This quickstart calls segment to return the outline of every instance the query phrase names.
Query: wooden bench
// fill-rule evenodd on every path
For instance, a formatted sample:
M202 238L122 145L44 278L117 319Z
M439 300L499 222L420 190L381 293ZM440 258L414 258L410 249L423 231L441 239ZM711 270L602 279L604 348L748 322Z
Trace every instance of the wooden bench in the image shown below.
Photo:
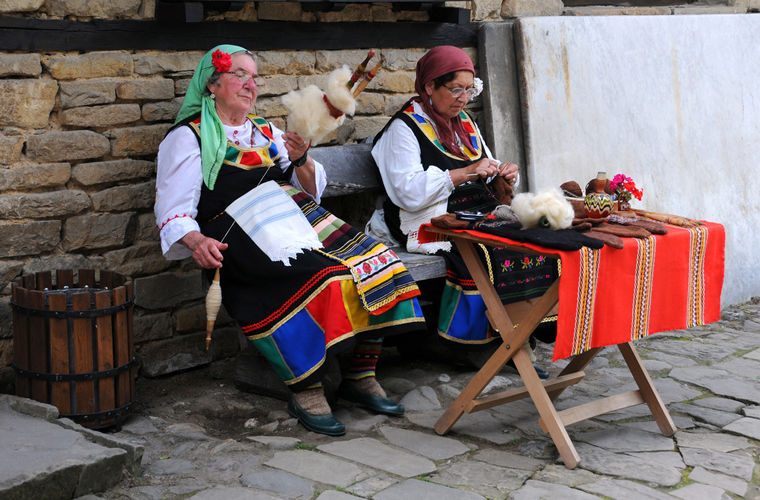
M328 184L324 193L322 204L327 208L356 227L363 229L382 192L376 166L370 152L372 144L362 143L358 144L312 148L310 155L324 166L328 177ZM246 346L237 358L234 378L237 388L282 399L290 398L290 391L265 360L250 343L246 342ZM392 248L405 264L414 279L419 283L444 277L447 273L444 258L437 256L408 253L400 248ZM340 382L340 371L335 358L329 358L323 383L329 398ZM340 201L348 201L343 206Z

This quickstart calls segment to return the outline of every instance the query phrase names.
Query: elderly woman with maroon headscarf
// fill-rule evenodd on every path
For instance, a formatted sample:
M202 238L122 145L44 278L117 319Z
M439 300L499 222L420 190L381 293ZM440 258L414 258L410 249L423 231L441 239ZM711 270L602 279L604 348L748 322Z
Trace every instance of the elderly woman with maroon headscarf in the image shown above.
M489 212L498 205L492 185L503 180L512 188L518 184L518 168L515 163L496 161L484 142L478 127L465 110L466 104L482 91L482 82L476 77L472 61L463 50L452 46L438 46L427 52L417 63L415 87L417 95L404 104L375 139L372 154L378 166L387 195L384 205L384 217L391 235L410 251L425 253L438 253L446 257L448 268L438 323L438 334L444 339L473 346L486 345L501 338L489 326L485 313L485 306L459 254L447 243L417 244L416 239L419 225L440 214L459 211ZM480 246L483 261L494 278L499 294L504 304L541 296L558 276L556 263L550 259ZM537 367L538 374L545 378L549 374Z

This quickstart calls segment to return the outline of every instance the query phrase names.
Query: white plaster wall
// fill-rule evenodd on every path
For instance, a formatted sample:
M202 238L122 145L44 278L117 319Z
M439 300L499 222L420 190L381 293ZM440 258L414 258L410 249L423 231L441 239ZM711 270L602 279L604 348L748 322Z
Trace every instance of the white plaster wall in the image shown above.
M645 192L642 201L634 201L634 207L720 222L726 227L726 272L722 300L723 307L760 294L760 190L760 15L738 15L573 17L522 18L518 21L517 42L528 183L531 191L576 179L582 186L600 170L612 175L625 172Z

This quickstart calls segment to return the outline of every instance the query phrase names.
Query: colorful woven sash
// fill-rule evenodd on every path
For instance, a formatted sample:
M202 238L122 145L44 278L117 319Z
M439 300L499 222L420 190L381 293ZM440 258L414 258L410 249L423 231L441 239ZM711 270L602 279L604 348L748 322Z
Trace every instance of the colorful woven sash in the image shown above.
M243 148L228 140L226 155L223 163L239 168L247 170L258 168L267 168L274 165L276 160L281 156L273 140L273 135L269 123L263 118L253 115L248 115L248 118L256 129L257 129L268 139L268 143L259 147L247 148ZM189 124L199 137L200 131L200 116Z
M297 189L290 187L285 189L298 204L317 234L324 247L322 253L348 267L353 277L364 308L372 314L380 314L388 310L401 300L419 295L418 288L405 266L392 250L356 229L315 203L312 199Z
M460 159L447 151L439 141L434 127L432 123L421 115L414 113L414 107L411 105L404 110L404 114L412 118L413 121L430 141L443 153L452 158ZM469 134L471 144L469 148L463 148L464 152L471 160L480 157L482 146L481 140L471 119L464 111L460 111L459 116L462 121L464 128Z

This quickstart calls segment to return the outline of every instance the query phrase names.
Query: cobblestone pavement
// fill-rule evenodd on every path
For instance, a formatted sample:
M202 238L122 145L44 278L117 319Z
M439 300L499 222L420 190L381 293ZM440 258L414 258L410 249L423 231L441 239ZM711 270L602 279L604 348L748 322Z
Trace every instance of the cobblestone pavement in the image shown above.
M550 438L539 429L537 412L528 399L464 416L447 436L439 436L431 429L439 416L474 374L473 369L430 360L408 360L389 348L377 373L392 399L401 401L408 409L405 418L380 417L338 402L335 415L347 425L348 433L338 439L307 432L285 412L285 402L239 391L225 375L229 367L219 366L165 379L142 382L137 391L150 396L114 437L143 445L142 471L127 475L118 485L87 499L308 499L331 500L370 498L379 500L514 499L695 499L760 498L760 300L724 309L721 321L703 327L662 333L635 344L679 430L673 437L662 436L644 404L598 417L567 427L582 460L576 470L565 469ZM617 348L605 348L589 367L585 380L564 392L556 405L561 409L636 387ZM520 383L517 374L502 370L485 392L497 391ZM550 364L551 346L538 345L539 362L555 375L568 361Z

